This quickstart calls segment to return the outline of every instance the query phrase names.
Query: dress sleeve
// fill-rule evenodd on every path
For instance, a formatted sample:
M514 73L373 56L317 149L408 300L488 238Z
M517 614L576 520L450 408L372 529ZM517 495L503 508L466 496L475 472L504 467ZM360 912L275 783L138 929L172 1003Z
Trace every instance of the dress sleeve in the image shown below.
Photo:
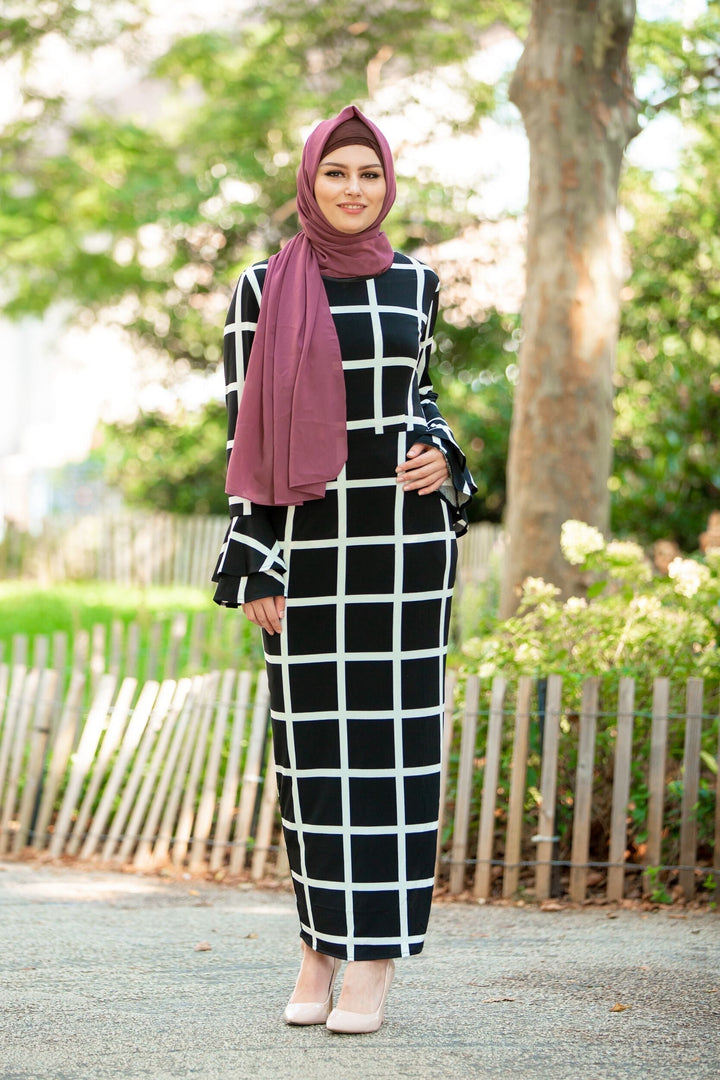
M434 272L428 272L423 306L427 317L421 342L417 372L421 407L427 424L427 432L419 436L417 441L440 449L446 458L450 473L448 480L438 489L453 509L453 526L458 536L464 535L468 528L467 505L478 488L467 467L465 455L457 443L451 430L436 404L438 397L433 388L429 372L429 363L433 345L433 339L439 304L439 282Z
M274 595L283 595L285 566L279 541L271 519L270 508L230 495L229 500L230 521L212 579L216 583L215 602L222 606L237 607L246 602ZM224 363L228 428L227 461L232 449L239 404L250 352L257 323L265 265L250 268L241 275L230 305L224 331Z

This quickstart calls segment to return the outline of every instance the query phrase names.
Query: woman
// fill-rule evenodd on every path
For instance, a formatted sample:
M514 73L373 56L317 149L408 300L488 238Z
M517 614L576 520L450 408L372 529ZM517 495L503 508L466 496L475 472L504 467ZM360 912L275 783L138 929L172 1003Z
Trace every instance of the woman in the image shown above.
M298 212L302 229L276 256L243 272L231 304L224 338L230 449L227 482L232 519L215 572L216 602L242 609L263 630L282 821L300 920L303 955L299 977L284 1016L289 1024L325 1023L333 1031L364 1033L381 1027L394 959L421 952L430 910L436 849L444 671L457 533L466 531L462 509L475 489L461 453L437 408L427 369L437 308L438 277L412 257L394 252L380 227L396 196L392 155L384 136L354 105L315 128L304 148L298 179ZM333 1009L333 984L342 960L348 960L338 1007Z

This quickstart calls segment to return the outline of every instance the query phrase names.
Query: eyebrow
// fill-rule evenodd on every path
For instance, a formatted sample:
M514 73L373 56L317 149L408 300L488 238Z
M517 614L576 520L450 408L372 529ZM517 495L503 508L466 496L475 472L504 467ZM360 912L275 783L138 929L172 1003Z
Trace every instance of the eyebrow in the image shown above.
M349 167L348 165L341 163L329 161L321 161L321 167L332 166L345 169ZM360 166L361 170L372 168L383 169L382 164L375 162L371 164Z

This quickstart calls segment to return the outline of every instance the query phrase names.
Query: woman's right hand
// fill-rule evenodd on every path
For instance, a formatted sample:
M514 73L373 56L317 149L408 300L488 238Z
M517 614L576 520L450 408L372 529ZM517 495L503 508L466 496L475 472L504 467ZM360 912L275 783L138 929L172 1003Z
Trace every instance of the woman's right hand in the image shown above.
M284 596L268 596L242 605L242 610L249 620L258 625L270 635L282 632L282 619L284 618L286 601Z

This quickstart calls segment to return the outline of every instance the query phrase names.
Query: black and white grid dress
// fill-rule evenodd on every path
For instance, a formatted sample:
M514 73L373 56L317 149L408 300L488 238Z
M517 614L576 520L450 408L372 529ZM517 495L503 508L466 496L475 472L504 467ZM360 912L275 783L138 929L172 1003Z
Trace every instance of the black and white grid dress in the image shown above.
M230 497L231 521L214 575L217 603L233 607L264 595L287 595L283 633L264 637L280 806L303 938L313 949L351 961L406 956L422 950L430 910L436 849L444 698L444 667L456 557L456 535L466 530L462 508L475 489L463 456L436 405L428 370L438 293L436 273L413 258L396 253L390 269L375 278L323 279L341 348L347 398L348 460L337 480L328 484L325 498L294 507L266 507ZM239 399L257 320L266 262L243 273L230 306L225 332L226 389L231 450ZM441 492L420 496L397 485L395 469L414 442L437 446L446 454L452 476Z

